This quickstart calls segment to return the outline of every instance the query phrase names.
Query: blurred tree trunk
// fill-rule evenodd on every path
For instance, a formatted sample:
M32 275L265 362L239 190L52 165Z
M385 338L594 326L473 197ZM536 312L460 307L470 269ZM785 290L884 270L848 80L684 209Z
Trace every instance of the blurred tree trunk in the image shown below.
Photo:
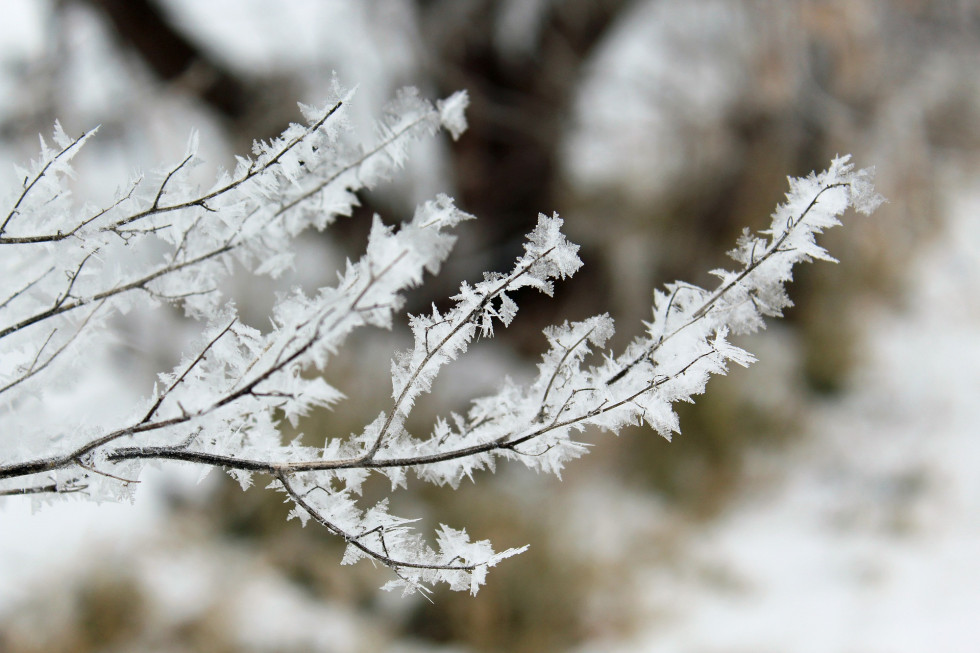
M470 129L454 150L460 204L484 219L480 223L494 244L518 243L533 225L539 212L552 213L560 203L555 194L563 132L585 64L621 12L632 4L632 0L574 0L546 3L537 29L529 34L535 41L510 50L502 46L499 30L501 15L512 3L489 0L418 0L423 31L436 53L430 63L431 74L440 96L463 87L471 94Z
M238 121L248 115L257 92L252 84L224 65L185 34L171 22L161 6L152 0L82 0L102 12L114 28L121 41L143 60L153 74L162 81L177 84L200 99L225 120Z

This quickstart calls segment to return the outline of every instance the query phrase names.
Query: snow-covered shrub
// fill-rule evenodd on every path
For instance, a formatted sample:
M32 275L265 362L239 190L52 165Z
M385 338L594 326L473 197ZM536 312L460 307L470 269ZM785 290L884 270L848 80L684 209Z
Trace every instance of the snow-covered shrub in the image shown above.
M0 216L0 375L0 493L56 498L72 493L99 501L130 496L145 463L177 461L226 470L246 487L255 472L268 475L304 524L311 519L348 543L344 564L367 558L388 566L395 576L387 587L416 591L438 582L476 593L489 568L523 549L495 553L487 541L472 542L464 531L441 525L432 547L410 528L410 520L390 514L386 500L366 509L359 505L360 486L371 472L388 476L393 491L404 486L409 471L426 481L453 486L506 458L558 475L566 462L586 453L576 436L591 427L612 432L643 421L667 438L680 429L671 405L702 393L710 375L724 373L729 362L747 366L754 358L728 340L730 334L753 332L790 304L784 289L796 262L831 258L814 240L850 206L867 214L879 204L868 171L855 171L847 157L837 158L824 173L790 181L790 191L763 234L744 233L731 253L736 270L717 270L714 290L678 282L656 292L646 332L619 354L605 349L614 327L608 314L549 328L536 378L526 386L505 379L495 394L474 399L468 412L436 419L429 433L411 434L404 426L418 396L428 392L441 369L461 356L476 338L489 338L516 318L515 290L528 287L550 295L554 282L572 276L583 263L563 233L560 217L541 215L513 268L461 286L449 309L409 317L415 345L391 361L392 405L356 434L321 434L322 448L283 442L278 421L294 421L316 407L329 407L344 396L311 370L323 370L355 328L390 327L402 308L402 292L436 273L455 243L454 226L471 218L444 195L425 203L397 230L374 220L364 256L344 268L336 284L309 296L298 290L280 296L267 333L245 325L219 290L223 278L242 270L274 277L290 266L294 239L309 228L323 229L353 208L357 190L372 185L405 163L407 141L446 128L455 139L466 129L464 92L434 105L405 90L388 107L373 143L353 144L348 123L349 95L335 88L336 97L323 108L303 107L306 125L293 125L272 142L254 144L253 153L204 191L194 186L190 172L197 160L193 138L185 159L155 174L135 177L104 207L77 206L68 191L72 159L93 134L70 138L56 125L53 148L43 143L39 161L18 173ZM145 305L175 304L204 326L197 345L172 372L161 374L155 391L136 406L101 406L82 412L63 396L81 396L111 346L111 316Z

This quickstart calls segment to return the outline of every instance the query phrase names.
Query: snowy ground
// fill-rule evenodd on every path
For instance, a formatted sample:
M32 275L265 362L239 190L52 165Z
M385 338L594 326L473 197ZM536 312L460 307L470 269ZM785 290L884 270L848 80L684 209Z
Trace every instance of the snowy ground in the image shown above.
M947 229L913 264L906 308L900 312L871 311L867 316L867 357L846 400L818 408L811 438L793 451L755 462L758 480L725 516L694 533L682 564L649 569L636 580L640 614L647 615L645 627L628 641L596 643L583 651L730 653L882 653L967 652L980 650L980 630L976 623L980 602L980 364L980 192L963 193L951 208Z

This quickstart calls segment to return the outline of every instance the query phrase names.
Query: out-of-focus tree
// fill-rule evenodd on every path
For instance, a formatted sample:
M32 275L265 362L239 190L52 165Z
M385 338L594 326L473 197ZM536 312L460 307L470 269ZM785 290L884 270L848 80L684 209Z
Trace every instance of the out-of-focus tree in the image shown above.
M872 225L842 246L861 248L861 254L841 254L844 266L800 277L790 318L806 353L788 363L783 382L806 390L839 391L849 365L855 326L840 312L848 292L858 301L867 290L893 285L897 265L934 205L934 167L943 157L975 145L977 120L969 72L976 39L977 6L971 2L896 3L813 1L779 3L731 2L376 2L358 3L379 33L404 32L415 43L413 77L404 80L429 90L468 88L473 99L469 134L449 151L460 206L481 216L481 248L449 266L464 276L511 259L529 220L541 210L576 216L569 226L588 263L560 314L581 316L604 310L646 318L650 288L663 279L686 278L714 266L742 223L760 225L783 189L785 175L806 173L840 150L857 150L860 160L878 165L884 193L891 198L888 233L875 233ZM102 34L117 34L120 54L146 77L200 103L227 129L242 129L244 138L277 131L291 114L294 94L279 92L282 87L305 88L312 76L280 66L274 91L263 90L262 80L223 55L202 24L188 30L188 2L59 2L59 12L81 12L107 26L127 24L112 15L122 7L155 15L146 34L109 27ZM683 415L688 433L665 448L655 438L632 439L614 465L633 464L628 480L691 503L707 514L719 509L737 481L743 445L783 434L801 399L793 394L774 412L735 380L705 399L719 407ZM413 619L416 629L448 640L467 639L466 625L531 595L516 577L510 595L494 608L477 607L468 617L440 620L438 606ZM535 335L560 309L525 301L526 335L516 338L522 351L536 350ZM536 622L557 624L554 633L584 609L588 587L565 587L565 616L541 616ZM69 107L52 105L37 122L7 121L5 130L36 134ZM212 103L205 94L227 82L237 89ZM504 650L536 629L525 622ZM167 53L171 66L158 71L151 59ZM385 204L384 196L363 196L368 207ZM293 568L294 577L309 579L319 572ZM612 446L588 465L617 456ZM153 45L153 34L182 45ZM246 98L244 107L222 109L235 98ZM65 21L60 35L70 37L75 22ZM570 573L556 570L554 578L566 583ZM235 488L228 502L241 506ZM269 509L257 499L257 514ZM333 581L316 587L327 593ZM517 528L495 523L493 529Z

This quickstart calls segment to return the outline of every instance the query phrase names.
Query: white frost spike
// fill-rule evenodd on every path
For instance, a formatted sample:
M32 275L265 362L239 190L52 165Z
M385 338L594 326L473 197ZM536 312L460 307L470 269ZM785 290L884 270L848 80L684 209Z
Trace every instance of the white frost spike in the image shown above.
M454 141L458 139L468 127L465 115L465 111L469 104L469 99L467 91L458 91L446 99L437 101L437 106L440 116L440 121L443 127L449 131Z
M74 140L66 134L60 122L56 120L54 124L53 135L53 139L56 145L63 150L68 148L72 144ZM43 138L41 141L43 146Z
M200 132L194 128L190 133L185 151L185 156L189 158L197 156L200 145Z

